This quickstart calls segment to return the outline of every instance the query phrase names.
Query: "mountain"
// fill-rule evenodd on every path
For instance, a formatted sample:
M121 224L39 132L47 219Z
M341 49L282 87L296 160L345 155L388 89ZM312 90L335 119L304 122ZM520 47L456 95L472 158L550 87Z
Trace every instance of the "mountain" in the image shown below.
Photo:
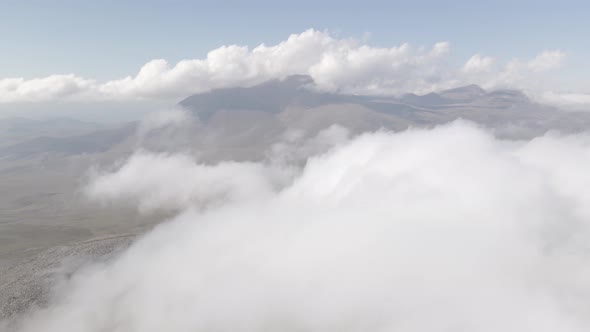
M438 94L443 98L448 100L468 102L472 101L477 98L479 98L486 95L486 91L477 85L468 85L466 86L460 87L442 91Z
M244 121L245 115L238 116L236 112L256 112L258 117L264 116L277 119L284 128L313 129L333 123L345 125L354 132L382 128L398 130L412 126L430 126L462 118L496 129L498 134L516 138L534 136L551 129L566 131L575 131L590 125L590 117L587 113L577 112L566 112L533 102L518 90L501 90L487 91L476 85L468 85L425 95L407 94L400 97L384 97L337 94L321 92L314 89L313 81L309 76L290 76L282 80L273 80L255 86L220 89L191 96L180 102L181 106L189 110L206 125L214 122L219 128L219 120L215 117L222 116L224 125L236 128L240 127L231 121ZM248 130L249 126L245 126L242 130ZM505 128L511 128L509 133Z
M281 80L271 80L252 87L239 87L219 89L204 93L193 95L180 102L181 106L193 110L202 119L208 119L218 110L243 110L260 111L277 114L289 106L312 107L333 103L340 103L349 100L356 100L357 97L334 94L316 92L312 90L313 82L310 76L294 75Z
M379 129L400 130L410 127L427 127L448 122L460 118L476 122L495 130L497 135L509 138L525 138L539 135L552 129L568 132L583 130L590 126L590 114L582 112L567 112L533 102L518 90L502 90L486 91L475 84L423 95L407 94L400 97L347 95L318 91L310 76L297 75L269 81L250 87L237 87L218 89L190 96L180 102L180 106L195 117L194 123L170 130L153 131L142 137L142 144L157 150L199 150L206 159L232 158L245 159L258 158L288 130L298 130L311 135L334 124L346 127L353 133ZM134 135L134 126L127 126L117 129L101 129L99 125L68 119L33 120L16 118L0 121L0 129L5 128L3 135L11 132L34 137L11 144L0 144L0 158L32 158L43 155L66 156L103 153Z
M403 95L400 99L400 101L410 105L427 106L445 105L451 103L452 101L443 97L439 94L435 93L431 93L424 95L418 95L411 93Z

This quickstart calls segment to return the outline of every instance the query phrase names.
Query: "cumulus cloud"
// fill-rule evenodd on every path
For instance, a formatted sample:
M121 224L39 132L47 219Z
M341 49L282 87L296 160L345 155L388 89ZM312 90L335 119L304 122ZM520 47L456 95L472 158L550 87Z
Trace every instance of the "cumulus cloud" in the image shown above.
M548 331L581 332L590 329L589 201L590 197L590 135L562 136L551 134L528 141L502 141L474 125L460 121L433 129L368 133L349 140L332 132L332 149L309 157L304 166L286 182L277 183L268 163L224 163L203 166L189 156L139 153L121 167L94 180L89 187L95 198L124 200L148 209L178 209L180 214L148 233L114 261L79 270L47 308L34 312L16 328L20 331L262 331L269 330L292 331ZM207 200L214 200L217 204L201 205Z
M492 57L475 54L461 68L450 65L451 47L448 42L440 42L429 47L417 47L407 44L390 47L380 47L372 46L361 40L336 38L326 32L311 29L291 36L276 45L262 44L253 48L235 45L222 46L209 52L204 59L188 59L172 64L163 59L152 60L144 65L137 74L105 82L69 75L56 75L43 78L28 80L21 78L0 79L0 102L35 102L55 100L176 100L192 94L222 87L255 85L269 79L280 78L295 74L312 75L319 89L336 92L378 95L393 95L412 92L421 94L474 83L490 88L511 87L527 90L536 89L537 76L532 75L561 67L565 53L558 50L545 51L531 60L518 59L494 71L494 61Z
M190 123L192 120L189 114L185 110L178 108L173 108L162 111L158 111L150 113L143 118L140 123L137 133L139 137L142 137L151 131L169 126L176 127L181 126L184 124Z
M147 213L159 209L176 210L192 206L207 206L218 202L237 201L242 201L252 197L258 197L270 191L267 175L271 173L261 165L254 163L244 163L226 162L213 166L200 164L187 156L183 155L153 154L140 151L135 154L115 173L105 175L96 179L86 190L87 194L91 197L118 203L136 203L140 211Z
M18 102L23 101L40 102L65 98L66 99L75 96L85 96L96 88L96 83L94 80L86 79L70 74L68 75L52 75L47 77L27 80L20 78L16 78L0 79L0 102Z
M557 105L565 108L577 110L586 110L590 104L590 93L572 93L564 92L546 91L538 94L536 99L548 104Z
M225 161L213 166L203 163L187 152L178 153L156 152L142 146L133 155L128 158L116 172L94 169L90 176L91 182L84 190L87 196L105 205L113 204L136 205L140 213L151 213L158 210L179 211L189 207L202 209L228 202L244 201L251 197L256 198L272 193L274 189L282 187L292 179L298 166L309 157L321 153L349 140L348 129L334 125L310 137L300 130L291 130L284 133L283 139L273 144L266 155L267 163ZM184 120L185 114L178 110L173 110L166 117L167 111L150 114L142 123L168 125L178 117ZM159 128L142 124L138 130L140 136L149 133L144 128ZM171 131L180 129L177 122ZM166 147L159 146L158 150L168 151Z
M528 62L527 65L532 71L538 72L555 69L561 67L566 54L564 52L557 50L551 51L545 51L538 55L533 59Z
M471 73L488 72L490 71L494 62L494 58L490 57L483 56L479 54L475 54L466 62L462 69L465 72Z

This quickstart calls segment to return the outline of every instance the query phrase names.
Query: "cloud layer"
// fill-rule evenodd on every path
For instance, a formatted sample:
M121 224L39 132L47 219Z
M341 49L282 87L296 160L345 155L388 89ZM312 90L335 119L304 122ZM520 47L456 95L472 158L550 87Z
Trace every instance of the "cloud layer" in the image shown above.
M285 166L268 163L226 163L206 166L186 155L167 155L142 152L129 159L120 169L99 176L90 186L89 193L102 200L126 201L151 210L176 208L181 213L152 231L113 262L88 267L75 274L48 308L33 313L18 330L23 331L270 331L498 331L581 332L590 329L589 205L590 193L590 135L561 137L549 135L526 142L502 141L470 123L457 122L430 130L411 130L399 133L368 133L347 141L336 140L330 151L310 156L303 168L284 179L274 171Z
M535 96L544 91L538 82L542 72L560 68L566 53L558 50L546 51L529 60L515 59L505 64L498 64L493 57L476 54L459 66L451 66L450 46L448 42L439 42L428 48L416 47L406 44L393 47L374 47L357 40L335 38L328 33L315 30L307 30L275 45L269 46L263 44L251 49L245 46L232 45L220 47L209 52L205 58L184 60L172 65L163 59L153 60L145 64L136 75L105 82L71 75L58 75L28 80L21 78L0 79L0 103L63 100L114 100L163 99L176 100L192 94L216 88L240 85L252 85L273 78L281 78L295 74L311 75L321 90L360 94L379 94L392 95L410 92L421 94L474 83L487 88L516 88L523 89ZM548 99L558 101L563 99Z

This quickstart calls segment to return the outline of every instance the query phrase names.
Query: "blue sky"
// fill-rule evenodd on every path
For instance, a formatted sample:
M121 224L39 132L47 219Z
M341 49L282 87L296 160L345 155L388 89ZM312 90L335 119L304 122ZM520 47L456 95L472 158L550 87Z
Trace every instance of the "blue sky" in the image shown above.
M99 79L111 79L135 73L141 65L152 59L164 58L172 62L185 58L201 58L209 50L224 44L255 45L262 43L273 44L285 39L290 33L298 33L310 28L329 31L336 36L362 38L368 36L368 44L380 46L393 46L406 41L414 45L430 45L439 41L449 41L453 48L453 57L460 61L476 52L492 55L500 58L529 57L545 49L560 49L568 52L568 63L587 73L581 62L590 57L590 48L587 41L590 30L590 5L584 1L334 1L315 2L311 1L110 1L21 1L5 0L0 3L0 29L3 33L0 49L0 77L21 77L30 78L59 73L71 73Z

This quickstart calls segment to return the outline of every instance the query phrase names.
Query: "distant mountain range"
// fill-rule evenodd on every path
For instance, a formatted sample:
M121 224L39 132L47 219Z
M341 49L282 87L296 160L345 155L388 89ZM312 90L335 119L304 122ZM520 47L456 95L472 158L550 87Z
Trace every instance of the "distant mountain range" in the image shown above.
M271 80L255 86L218 89L190 96L180 102L180 106L195 116L195 124L176 134L172 143L214 153L225 151L222 155L228 157L233 153L244 158L276 141L285 130L296 129L312 134L333 124L344 126L354 132L379 129L402 130L409 127L427 127L448 122L460 118L476 122L494 129L499 136L510 138L526 138L542 134L552 129L568 132L575 132L590 128L590 113L564 111L531 101L522 92L514 90L486 91L475 84L425 95L407 94L400 97L364 96L329 93L315 90L313 80L308 76L296 75L280 80ZM22 119L0 120L0 130L4 144L0 144L0 158L30 158L42 154L52 153L63 156L87 153L100 153L126 141L134 134L136 123L114 128L74 120L61 118L41 121ZM169 138L153 133L146 140L146 144L161 145ZM18 143L6 144L19 135L21 139Z
M313 80L307 76L292 76L282 80L274 80L249 88L227 88L191 96L180 102L183 107L191 111L206 124L216 125L223 117L227 125L234 127L238 124L230 124L233 115L243 121L246 115L235 115L238 111L256 113L258 118L271 116L284 127L312 130L334 123L343 125L354 131L372 130L382 128L398 130L413 126L431 126L451 121L460 118L473 121L495 129L498 135L513 138L525 138L541 134L551 129L567 132L574 132L590 128L590 113L564 111L534 102L521 92L516 90L502 90L486 91L475 84L425 95L407 94L400 97L384 97L347 95L321 92L313 90Z
M133 124L112 129L93 131L86 134L62 137L58 136L42 136L0 148L0 156L20 159L45 155L51 155L64 156L105 152L128 137L133 133L135 127Z
M54 137L61 137L85 134L98 130L105 126L95 123L87 122L69 118L51 118L39 120L20 117L14 117L12 118L0 119L0 146L4 146L43 136Z

